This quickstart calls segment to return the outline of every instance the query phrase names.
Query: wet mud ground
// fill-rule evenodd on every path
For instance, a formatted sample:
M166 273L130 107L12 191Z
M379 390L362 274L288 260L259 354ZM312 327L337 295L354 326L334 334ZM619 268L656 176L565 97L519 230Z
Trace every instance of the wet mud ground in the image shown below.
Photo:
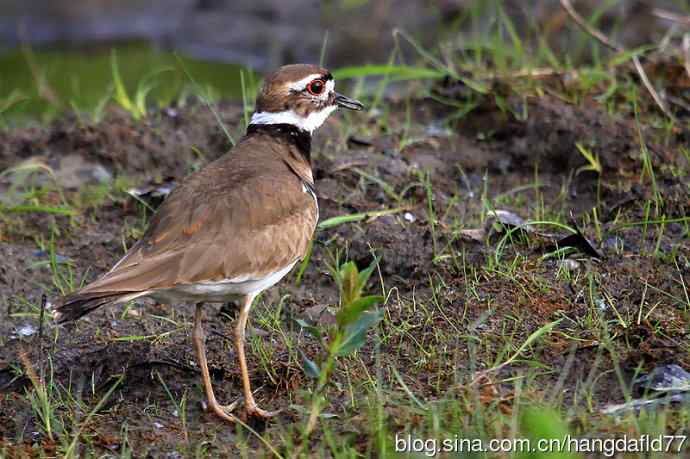
M328 269L336 256L367 267L374 254L380 257L379 271L369 290L386 294L385 319L356 357L343 359L328 391L328 429L364 455L375 454L377 440L371 428L375 382L384 387L383 421L389 434L425 425L398 380L420 400L464 400L470 412L474 403L509 414L517 391L513 378L528 375L521 398L548 399L554 386L563 388L558 399L563 413L586 413L586 418L605 418L600 409L627 399L621 387L637 374L671 362L690 369L689 324L690 249L688 239L688 156L681 153L690 132L680 127L669 133L657 126L637 125L632 113L612 114L595 103L574 104L547 96L509 99L516 111L502 110L488 99L448 129L439 122L453 112L432 100L420 100L410 106L392 104L379 115L337 114L315 135L313 160L322 221L341 215L397 208L399 212L318 230L312 257L301 279L294 272L259 299L250 318L248 349L250 371L260 406L286 410L272 422L250 424L277 448L297 442L313 382L302 371L300 352L317 359L319 346L295 325L294 318L328 324L339 295ZM264 444L245 430L224 424L203 409L203 390L190 341L192 305L147 302L99 309L76 323L56 328L47 319L41 342L37 341L41 295L55 300L64 275L78 285L108 270L145 229L147 210L122 190L157 185L169 178L179 178L226 152L231 145L207 108L195 104L153 112L140 122L112 108L98 124L67 116L47 126L19 128L0 132L0 171L38 159L63 179L61 157L79 155L87 165L73 180L79 188L56 188L49 177L33 174L34 202L61 208L70 203L73 215L5 209L0 228L0 443L8 457L59 456L81 425L81 454L117 457L127 449L136 457L271 455ZM229 403L242 391L232 343L233 305L207 306L208 354L217 397ZM507 210L526 220L575 223L601 257L574 250L566 256L546 256L567 230L551 225L533 225L538 231L517 231L505 239L505 225L490 224L491 209ZM61 419L51 437L31 401L31 369L52 382L55 417ZM470 383L478 372L507 359L537 329L560 318L559 324L509 364L489 374L480 389ZM233 136L240 133L242 106L229 103L218 107ZM598 155L601 172L591 171L576 142ZM592 435L592 424L575 416L570 422L573 432ZM672 432L687 422L670 407L665 426ZM95 164L102 166L113 181L99 185L90 175ZM312 453L328 456L325 436L317 429ZM5 196L29 185L2 176ZM645 171L640 138L645 139L655 181ZM93 416L88 415L107 394L107 400ZM51 243L58 263L50 267ZM477 389L479 398L464 397Z

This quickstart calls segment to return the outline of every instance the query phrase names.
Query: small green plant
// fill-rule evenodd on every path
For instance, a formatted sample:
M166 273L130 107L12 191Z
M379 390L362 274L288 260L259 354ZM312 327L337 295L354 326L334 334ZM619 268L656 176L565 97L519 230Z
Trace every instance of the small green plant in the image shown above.
M308 420L303 432L303 443L308 438L315 428L325 401L324 393L330 380L338 357L344 357L352 354L360 348L365 342L367 331L376 325L383 317L383 311L375 307L384 301L383 296L377 295L363 296L364 288L377 264L376 258L368 268L360 272L354 262L350 261L333 270L334 276L338 286L340 295L340 307L336 315L336 324L329 327L325 330L308 324L302 320L298 320L298 324L321 344L325 350L319 364L303 355L303 369L308 376L317 380L316 387L312 393L311 406Z
M152 90L156 87L157 83L153 81L154 76L160 73L172 70L171 68L164 68L156 70L142 78L138 84L133 98L130 97L120 74L116 52L113 48L111 55L111 69L114 88L114 99L119 105L130 113L135 120L139 120L147 114L147 98ZM102 100L99 105L104 103Z
M52 274L52 279L53 285L62 295L74 290L76 285L74 275L73 266L68 262L64 263L60 261L56 249L56 237L59 236L59 230L53 225L51 228L51 238L48 245L49 267Z
M63 457L67 458L82 457L79 453L79 448L80 444L79 442L82 432L86 426L88 426L91 420L106 404L114 392L124 380L125 375L121 373L115 381L93 409L89 412L84 420L76 425L73 434L72 440L64 452Z
M27 353L24 349L20 349L18 356L26 374L30 381L34 391L28 390L26 395L31 404L32 409L42 428L46 436L51 442L55 440L56 434L58 434L63 430L61 420L58 416L55 408L56 390L52 377L52 362L51 365L50 377L47 383L36 371Z
M549 458L575 458L579 456L568 449L568 445L564 443L571 435L570 431L567 424L556 410L548 406L530 406L523 411L519 419L519 425L521 434L535 442L547 442L549 446L542 451L519 451L518 458L525 458L546 459Z
M586 171L592 171L600 175L603 170L598 154L593 153L592 151L584 146L579 142L575 144L577 149L583 157L587 160L587 164L578 168L576 174Z
M217 123L232 146L236 144L235 140L229 132L218 111L211 103L211 88L209 87L204 91L187 69L179 55L175 54L179 67L180 67L192 85L196 94L213 114L217 122ZM247 100L246 93L246 89L244 83L242 83L243 91L243 97L245 101ZM243 73L242 75L241 73L242 81L244 81ZM246 111L246 103L245 105L245 113Z
M111 69L114 88L114 99L119 105L132 114L135 119L141 118L145 113L130 97L125 87L120 73L115 50L113 50L111 54Z
M23 94L20 90L14 89L4 100L0 101L0 120L3 114L22 102L28 100L28 97Z
M171 392L160 373L156 371L156 375L161 384L173 405L175 409L173 413L173 416L180 419L181 428L184 440L187 445L189 444L189 436L187 420L187 391L185 390L179 402L175 396Z

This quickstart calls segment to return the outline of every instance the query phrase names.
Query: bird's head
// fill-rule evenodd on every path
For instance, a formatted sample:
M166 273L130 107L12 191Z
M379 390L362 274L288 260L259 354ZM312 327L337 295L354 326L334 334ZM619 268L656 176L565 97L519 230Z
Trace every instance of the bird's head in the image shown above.
M335 92L335 82L330 72L318 66L305 64L285 65L266 77L256 101L256 110L251 119L251 124L289 124L307 132L311 133L323 123L329 115L339 107L355 110L361 110L364 106L359 102Z

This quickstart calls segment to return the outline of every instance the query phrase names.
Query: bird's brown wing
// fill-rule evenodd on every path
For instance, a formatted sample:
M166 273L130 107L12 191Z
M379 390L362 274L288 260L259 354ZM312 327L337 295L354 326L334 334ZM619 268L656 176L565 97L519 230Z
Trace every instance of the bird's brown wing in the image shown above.
M301 179L282 161L257 161L246 167L227 167L231 158L222 158L188 179L169 196L154 216L144 236L109 273L86 287L80 292L127 292L152 290L201 281L250 278L258 279L286 267L303 256L316 226L317 210L314 198L306 192Z

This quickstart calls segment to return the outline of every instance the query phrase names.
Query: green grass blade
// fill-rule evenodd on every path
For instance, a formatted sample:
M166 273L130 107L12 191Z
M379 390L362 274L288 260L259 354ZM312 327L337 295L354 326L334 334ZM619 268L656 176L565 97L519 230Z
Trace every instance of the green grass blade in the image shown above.
M422 67L418 67L399 65L365 65L361 66L353 66L340 68L332 71L334 78L339 79L349 79L378 76L386 76L393 80L432 79L437 79L445 77L448 73L443 71Z
M342 224L362 221L388 215L399 213L408 209L404 207L398 207L400 208L387 209L375 211L338 216L327 219L318 224L318 229L322 230L332 228Z
M78 213L73 209L61 206L52 206L36 204L24 204L26 205L4 206L0 206L0 212L15 213L25 213L36 212L68 216L72 216Z

